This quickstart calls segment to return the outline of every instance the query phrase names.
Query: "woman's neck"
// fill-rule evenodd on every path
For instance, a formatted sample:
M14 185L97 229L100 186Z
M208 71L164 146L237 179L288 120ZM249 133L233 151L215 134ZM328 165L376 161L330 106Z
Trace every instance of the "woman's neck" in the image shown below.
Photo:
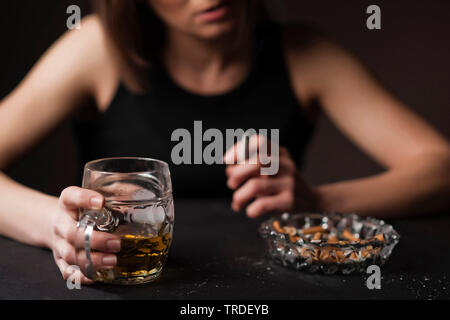
M182 86L197 92L206 93L216 93L228 90L245 77L249 69L252 45L250 41L246 41L241 44L236 42L236 38L235 33L230 33L220 38L212 40L199 38L176 30L168 30L167 35L165 48L163 52L163 62L169 72L176 82Z
M185 33L181 31L172 29L168 29L167 34L165 50L164 54L172 59L181 60L185 64L189 65L196 68L204 68L213 65L226 65L228 61L232 60L237 56L241 55L245 48L236 44L236 32L230 32L219 38L213 39L203 39L190 34Z

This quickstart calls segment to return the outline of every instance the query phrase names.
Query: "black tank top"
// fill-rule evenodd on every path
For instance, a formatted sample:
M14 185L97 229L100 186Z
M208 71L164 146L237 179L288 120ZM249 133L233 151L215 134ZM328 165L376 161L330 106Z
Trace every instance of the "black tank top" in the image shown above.
M300 167L304 149L313 129L311 122L306 118L292 89L288 72L284 59L280 27L275 25L266 26L257 29L255 51L250 71L245 80L238 86L225 94L206 96L195 94L178 86L162 66L157 64L149 70L150 90L142 95L131 94L124 86L120 85L108 109L89 120L74 120L74 126L80 159L80 174L84 163L94 159L109 157L129 156L148 157L166 161L170 168L175 197L185 197L226 196L231 193L226 186L225 165L189 164L174 165L171 159L172 148L180 142L171 141L172 132L179 128L186 128L194 138L194 121L202 121L203 132L210 128L220 129L225 139L225 129L279 129L280 137L280 145L287 148ZM203 148L210 143L203 141Z

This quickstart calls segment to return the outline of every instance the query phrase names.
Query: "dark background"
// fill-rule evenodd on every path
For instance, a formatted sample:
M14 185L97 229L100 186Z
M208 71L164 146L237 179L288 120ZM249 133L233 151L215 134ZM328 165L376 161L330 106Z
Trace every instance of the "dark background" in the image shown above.
M398 0L394 1L384 1L347 0L343 1L327 0L304 1L296 0L273 0L269 6L273 16L284 22L306 21L320 25L343 45L361 59L392 93L399 97L446 136L450 138L449 113L450 63L450 24L449 20L450 2L445 0L417 1ZM89 2L77 0L15 0L0 2L0 99L6 96L20 81L44 52L66 29L66 8L73 3L79 5L84 15L89 12ZM48 193L57 194L66 186L81 184L75 171L77 158L70 130L65 122L47 138L6 171L9 175L20 182ZM325 117L319 123L318 130L308 151L303 175L312 183L328 182L359 177L379 172L381 168L369 159L339 133ZM382 30L371 31L366 28L366 8L372 4L380 5L382 13Z

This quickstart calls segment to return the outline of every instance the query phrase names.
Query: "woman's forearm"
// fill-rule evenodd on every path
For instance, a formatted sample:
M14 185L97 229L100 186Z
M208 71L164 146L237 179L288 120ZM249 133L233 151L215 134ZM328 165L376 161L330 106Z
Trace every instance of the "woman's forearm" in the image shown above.
M385 218L392 218L408 214L417 214L449 209L450 203L450 158L446 155L441 156L423 156L401 168L390 169L384 173L370 177L324 185L317 187L319 202L318 209L324 211L356 212L365 215L370 215Z
M58 199L56 197L50 196L24 186L14 181L0 171L0 234L31 245L49 247L50 245L50 236L51 216L55 210Z

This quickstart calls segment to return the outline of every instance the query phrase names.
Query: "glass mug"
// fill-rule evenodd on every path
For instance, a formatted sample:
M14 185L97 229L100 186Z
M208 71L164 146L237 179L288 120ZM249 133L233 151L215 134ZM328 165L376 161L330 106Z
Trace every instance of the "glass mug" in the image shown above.
M145 158L120 157L95 160L85 164L82 187L97 191L105 197L105 204L103 209L99 211L81 209L75 245L76 249L77 264L85 275L95 281L117 284L139 284L154 281L160 276L168 254L172 238L174 222L174 208L170 175L168 164L162 161ZM117 256L117 265L112 269L98 269L93 263L92 255L96 252L91 249L91 240L93 231L107 232L116 235L121 241L121 248Z

